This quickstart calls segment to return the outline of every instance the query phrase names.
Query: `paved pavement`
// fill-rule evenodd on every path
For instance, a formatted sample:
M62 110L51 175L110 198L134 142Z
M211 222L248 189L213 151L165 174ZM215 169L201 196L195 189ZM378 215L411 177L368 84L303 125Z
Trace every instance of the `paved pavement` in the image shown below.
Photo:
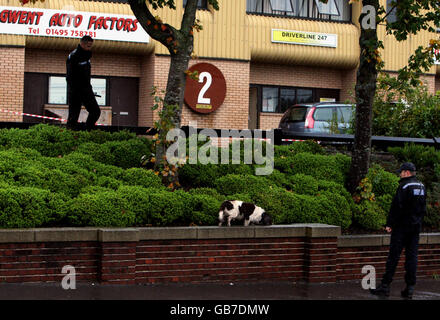
M278 282L249 283L211 284L172 284L150 285L105 285L90 283L77 283L76 289L64 290L58 283L36 284L0 284L0 300L227 300L231 301L236 300L381 300L385 299L373 296L366 290L362 289L360 281L348 281L334 284L317 284ZM440 280L430 279L420 279L417 284L413 300L440 300ZM404 287L403 281L395 280L391 288L391 295L387 300L402 300L399 293Z
M437 314L440 297L440 280L428 279L420 279L414 297L414 301L406 301L400 297L400 291L404 286L403 282L395 281L392 287L391 296L385 299L373 296L361 287L360 281L331 284L281 283L276 282L256 283L208 284L129 285L104 285L88 283L78 283L75 290L63 290L60 284L0 284L0 309L13 311L14 317L23 318L37 318L52 319L69 318L78 320L83 318L100 319L124 319L130 317L150 319L209 319L246 319L279 320L300 318L325 319L334 316L341 319L383 318L394 319L399 312L407 318L419 318L422 310L424 315Z

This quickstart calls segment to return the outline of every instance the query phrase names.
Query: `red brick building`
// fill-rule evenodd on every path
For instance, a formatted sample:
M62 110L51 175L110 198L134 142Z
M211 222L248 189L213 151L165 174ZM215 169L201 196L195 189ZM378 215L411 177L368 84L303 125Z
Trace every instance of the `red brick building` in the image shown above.
M184 125L195 119L199 127L240 129L247 128L276 129L283 112L289 105L300 102L315 102L324 99L343 101L350 98L354 89L359 53L359 29L357 22L360 12L359 3L349 4L347 0L330 0L325 6L314 0L222 0L219 12L212 9L205 0L200 0L197 15L204 29L195 35L195 53L198 57L189 64L208 63L219 69L226 82L226 91L222 105L213 112L200 113L184 105L181 121ZM21 6L17 0L0 0L0 121L37 122L41 120L23 114L30 114L65 117L67 112L67 95L65 81L65 59L78 43L80 32L90 32L96 40L93 48L92 71L94 90L101 95L98 101L103 111L100 122L116 125L151 126L158 116L151 110L153 100L150 94L152 86L165 89L170 59L166 48L149 37L136 21L126 0L112 1L50 0L32 5ZM392 73L405 64L409 55L420 44L427 44L434 35L428 32L412 37L404 43L396 43L380 26L379 33L385 44L383 55L386 70ZM162 9L156 12L165 22L178 27L183 12L184 0L176 0L176 10ZM439 86L436 80L437 68L433 67L425 76L430 91L434 92ZM109 24L114 20L115 30L121 20L121 29L108 36L102 23L105 19ZM76 27L67 20L60 20L64 15L74 17L81 15L82 23ZM122 21L133 23L138 30L132 32L124 31ZM53 22L56 16L59 26Z

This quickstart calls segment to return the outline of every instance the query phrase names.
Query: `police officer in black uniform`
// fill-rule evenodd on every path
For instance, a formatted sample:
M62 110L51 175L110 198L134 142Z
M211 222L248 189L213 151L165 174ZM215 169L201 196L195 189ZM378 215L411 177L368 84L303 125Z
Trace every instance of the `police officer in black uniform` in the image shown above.
M421 229L423 217L426 212L426 193L425 186L415 177L416 168L413 163L407 162L402 164L398 172L400 176L399 186L393 200L386 224L386 231L391 233L391 239L389 253L386 265L386 270L383 276L380 286L376 289L369 289L372 294L383 296L389 296L390 292L390 286L403 248L405 248L405 277L406 287L401 293L402 297L411 299L413 295L416 278L417 263L419 236Z
M91 78L91 66L90 59L92 55L91 49L93 44L93 39L89 36L85 36L81 38L80 43L75 50L70 53L67 59L66 64L67 74L66 78L68 86L69 112L67 123L67 127L71 129L78 129L78 120L82 105L84 105L89 114L86 123L87 129L93 129L97 120L99 119L101 111L98 105L90 82Z

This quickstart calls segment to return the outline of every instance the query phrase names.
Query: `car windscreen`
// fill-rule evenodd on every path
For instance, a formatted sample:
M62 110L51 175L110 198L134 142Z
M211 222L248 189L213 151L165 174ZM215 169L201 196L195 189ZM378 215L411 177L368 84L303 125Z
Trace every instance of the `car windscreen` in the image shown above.
M283 118L284 121L291 122L303 122L305 121L308 109L307 107L295 107L293 108L292 108L288 111L287 112Z

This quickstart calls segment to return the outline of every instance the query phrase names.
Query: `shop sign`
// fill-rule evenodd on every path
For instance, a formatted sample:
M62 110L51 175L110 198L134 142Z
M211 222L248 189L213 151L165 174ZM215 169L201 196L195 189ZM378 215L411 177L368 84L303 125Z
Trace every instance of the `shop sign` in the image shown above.
M78 11L58 10L36 8L18 7L10 7L0 6L0 34L8 34L34 36L44 36L68 38L80 38L86 35L90 36L94 39L100 40L121 41L149 43L150 37L140 25L136 17L132 16L113 14L108 14Z
M320 100L320 102L336 102L336 99L334 98L329 98L321 97Z
M226 81L221 71L213 65L208 63L198 63L189 68L189 73L194 73L196 70L198 74L198 81L189 76L187 78L184 99L187 106L196 112L201 113L211 113L220 107L223 103L226 96Z
M272 29L272 36L271 40L275 43L281 43L303 45L317 46L330 47L337 48L337 34L332 34L312 32L297 31L274 29Z

